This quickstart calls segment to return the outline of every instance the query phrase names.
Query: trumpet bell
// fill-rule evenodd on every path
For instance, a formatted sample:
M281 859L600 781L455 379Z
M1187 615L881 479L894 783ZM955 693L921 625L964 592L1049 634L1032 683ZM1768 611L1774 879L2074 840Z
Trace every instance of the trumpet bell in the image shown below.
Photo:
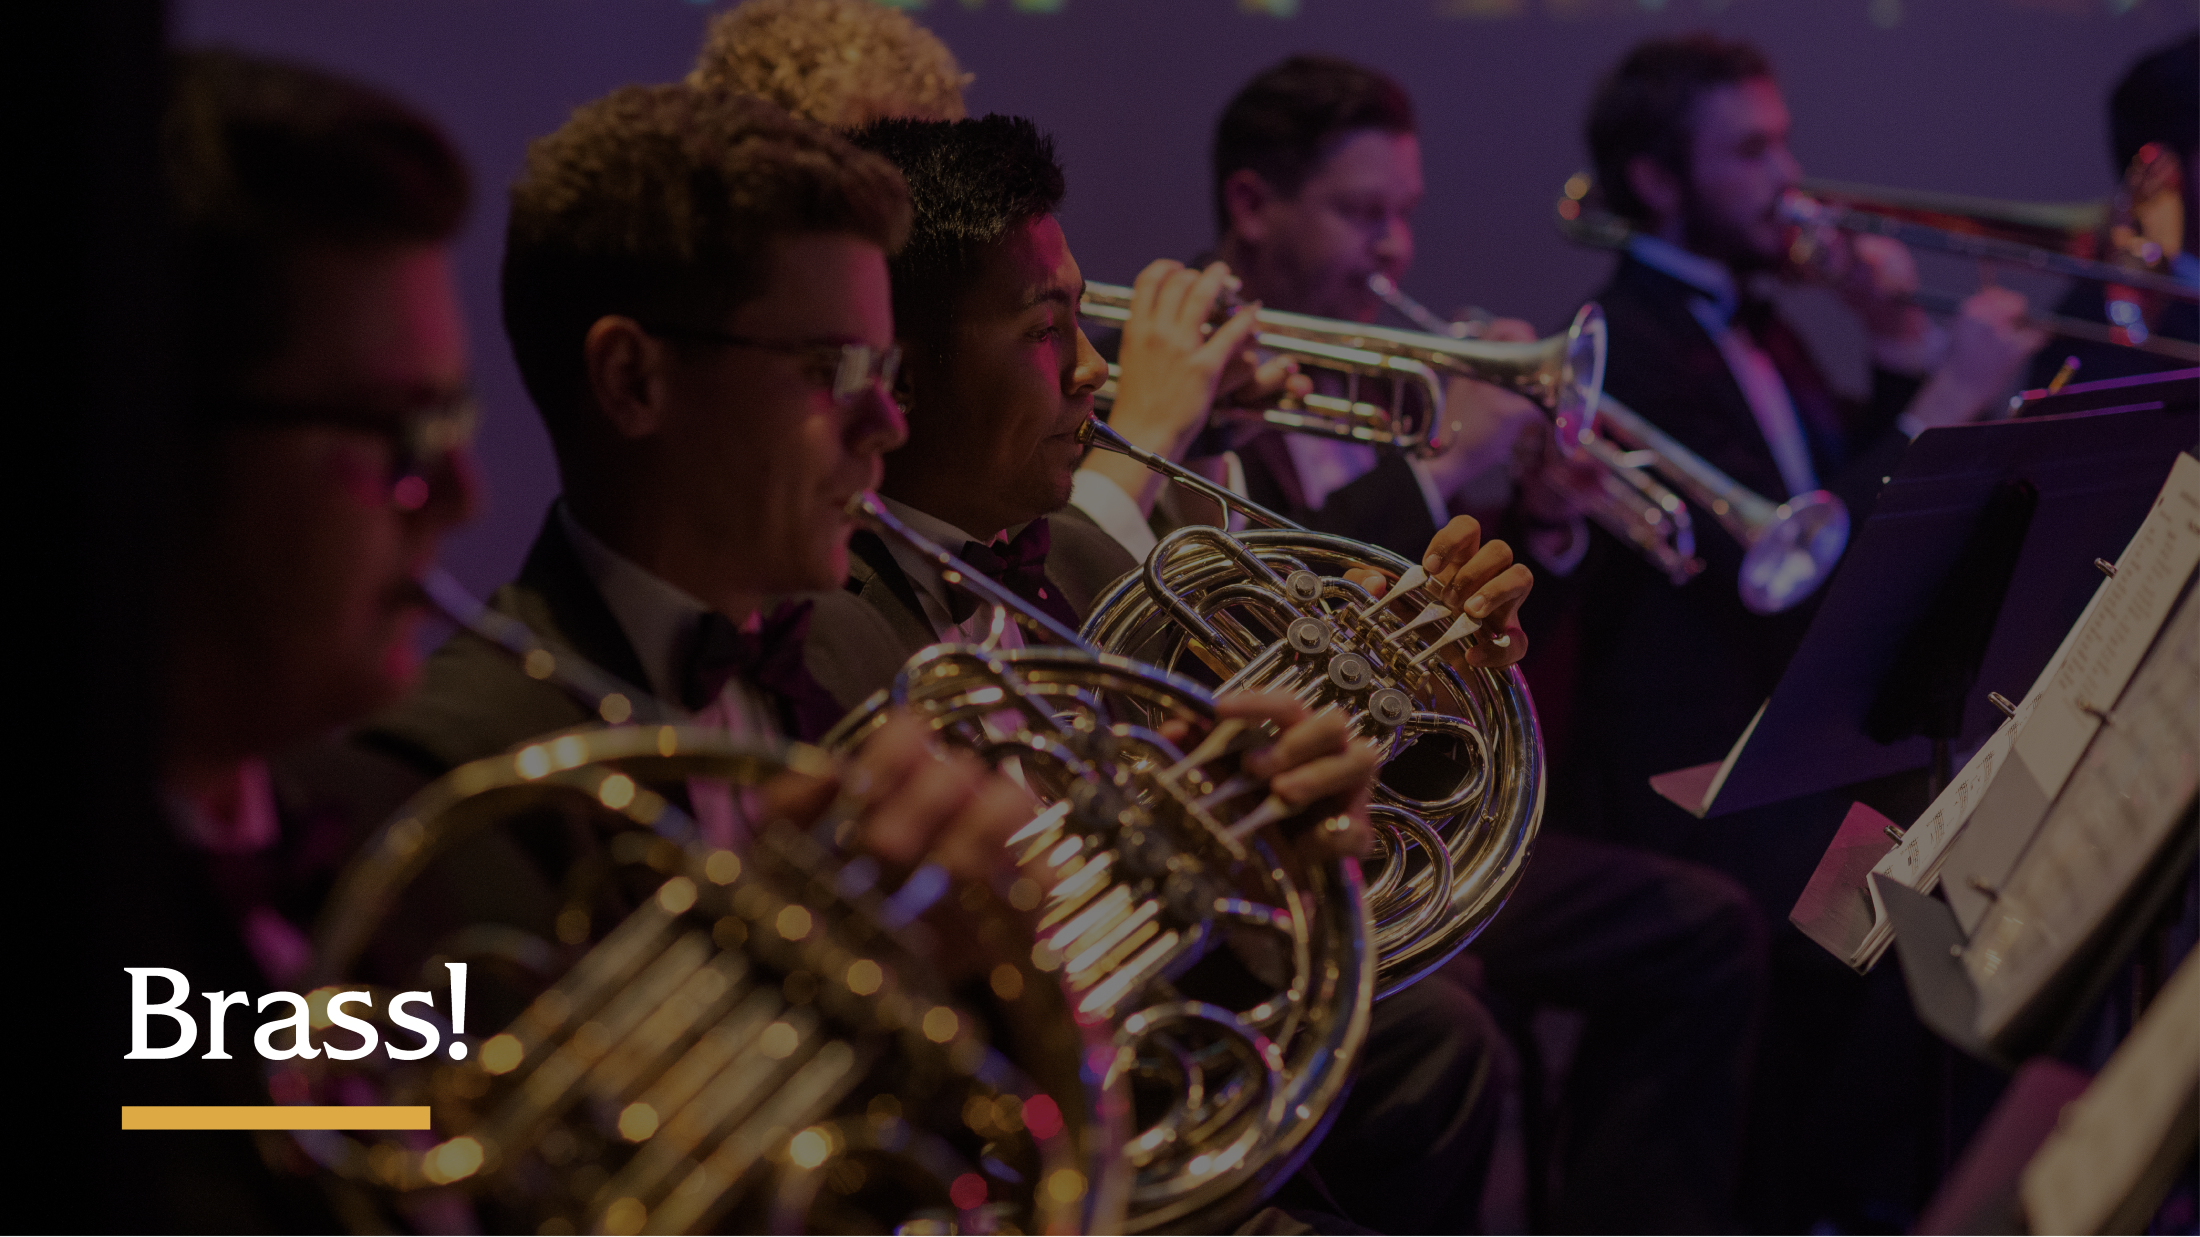
M1602 309L1595 301L1581 305L1565 334L1560 371L1550 409L1557 443L1570 454L1593 430L1596 412L1601 397L1608 352L1608 329Z
M1830 492L1819 490L1790 499L1774 508L1771 517L1763 524L1754 543L1748 546L1740 570L1740 595L1746 609L1766 616L1788 610L1812 594L1830 574L1845 549L1850 531L1850 516L1844 504Z

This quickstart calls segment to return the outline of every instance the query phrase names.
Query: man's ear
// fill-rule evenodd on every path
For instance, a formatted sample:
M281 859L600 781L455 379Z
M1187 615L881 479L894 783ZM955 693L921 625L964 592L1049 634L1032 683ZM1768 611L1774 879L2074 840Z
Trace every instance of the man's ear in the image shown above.
M1684 196L1683 187L1678 176L1649 155L1638 155L1628 160L1626 174L1629 187L1656 219L1658 233L1668 231L1667 225L1680 217Z
M661 430L666 413L667 397L666 365L668 354L665 344L642 329L634 320L621 316L605 316L591 325L584 339L584 355L591 396L616 436L630 440L647 437Z
M915 340L905 338L896 340L904 352L889 394L907 421L915 406L919 386L936 381L936 377L930 372L935 359L933 349Z
M1222 202L1229 229L1242 240L1255 244L1264 243L1268 232L1265 208L1280 196L1264 177L1250 168L1240 168L1225 178L1222 187Z

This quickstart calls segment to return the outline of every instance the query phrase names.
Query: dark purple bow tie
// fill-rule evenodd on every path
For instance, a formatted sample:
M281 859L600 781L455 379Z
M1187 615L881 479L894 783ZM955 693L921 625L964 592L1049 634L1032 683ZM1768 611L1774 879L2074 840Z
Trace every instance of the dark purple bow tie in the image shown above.
M1033 519L1015 538L1003 545L983 545L972 540L964 543L960 555L964 562L1074 631L1081 621L1046 574L1046 561L1051 545L1051 534L1046 517ZM956 623L965 623L977 608L977 599L960 589L949 589L949 610Z
M808 742L826 733L842 713L835 699L811 676L804 661L804 649L812 615L812 601L784 602L766 614L757 633L743 632L727 617L712 611L702 616L682 675L682 703L692 712L706 707L717 699L729 680L737 677L764 696L773 707L787 736Z

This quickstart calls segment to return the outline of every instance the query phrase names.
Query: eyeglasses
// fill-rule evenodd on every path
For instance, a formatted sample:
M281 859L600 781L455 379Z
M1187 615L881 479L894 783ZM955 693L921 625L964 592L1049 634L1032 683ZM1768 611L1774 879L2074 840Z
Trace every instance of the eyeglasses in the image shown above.
M879 349L863 343L838 343L822 341L775 341L674 324L670 325L643 325L643 329L652 335L790 354L833 355L831 393L837 405L846 406L873 387L891 390L903 354L897 345Z
M219 419L233 425L266 428L321 426L355 431L382 438L390 447L389 479L393 504L405 511L417 510L428 501L428 479L451 455L471 442L479 423L479 405L471 391L460 391L403 408L357 404L249 399L234 399L223 402Z

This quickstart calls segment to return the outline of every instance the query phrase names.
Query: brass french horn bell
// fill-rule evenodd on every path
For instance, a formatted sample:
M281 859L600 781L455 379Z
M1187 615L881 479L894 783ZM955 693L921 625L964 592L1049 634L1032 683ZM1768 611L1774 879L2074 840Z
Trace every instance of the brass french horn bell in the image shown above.
M409 801L346 870L315 934L311 1005L321 1019L335 993L365 989L376 998L365 1012L389 1044L416 1038L390 1021L387 997L400 988L443 988L448 962L468 966L468 1040L451 1035L452 1006L438 997L441 1037L472 1052L284 1062L270 1088L284 1102L428 1104L432 1134L299 1132L296 1143L344 1189L360 1222L552 1232L1107 1231L1119 1226L1128 1185L1120 1094L1105 1084L1109 1042L1071 1014L1062 984L1036 963L1026 919L981 888L950 890L931 868L892 889L868 860L835 855L827 845L839 808L809 833L771 815L782 773L829 777L836 765L814 748L761 749L714 731L650 724L568 731L456 769ZM527 644L525 630L461 609L456 616L585 699L617 684L565 654ZM753 837L739 850L706 839L693 812L711 786L750 820ZM560 886L531 884L526 846L550 846L573 856Z

